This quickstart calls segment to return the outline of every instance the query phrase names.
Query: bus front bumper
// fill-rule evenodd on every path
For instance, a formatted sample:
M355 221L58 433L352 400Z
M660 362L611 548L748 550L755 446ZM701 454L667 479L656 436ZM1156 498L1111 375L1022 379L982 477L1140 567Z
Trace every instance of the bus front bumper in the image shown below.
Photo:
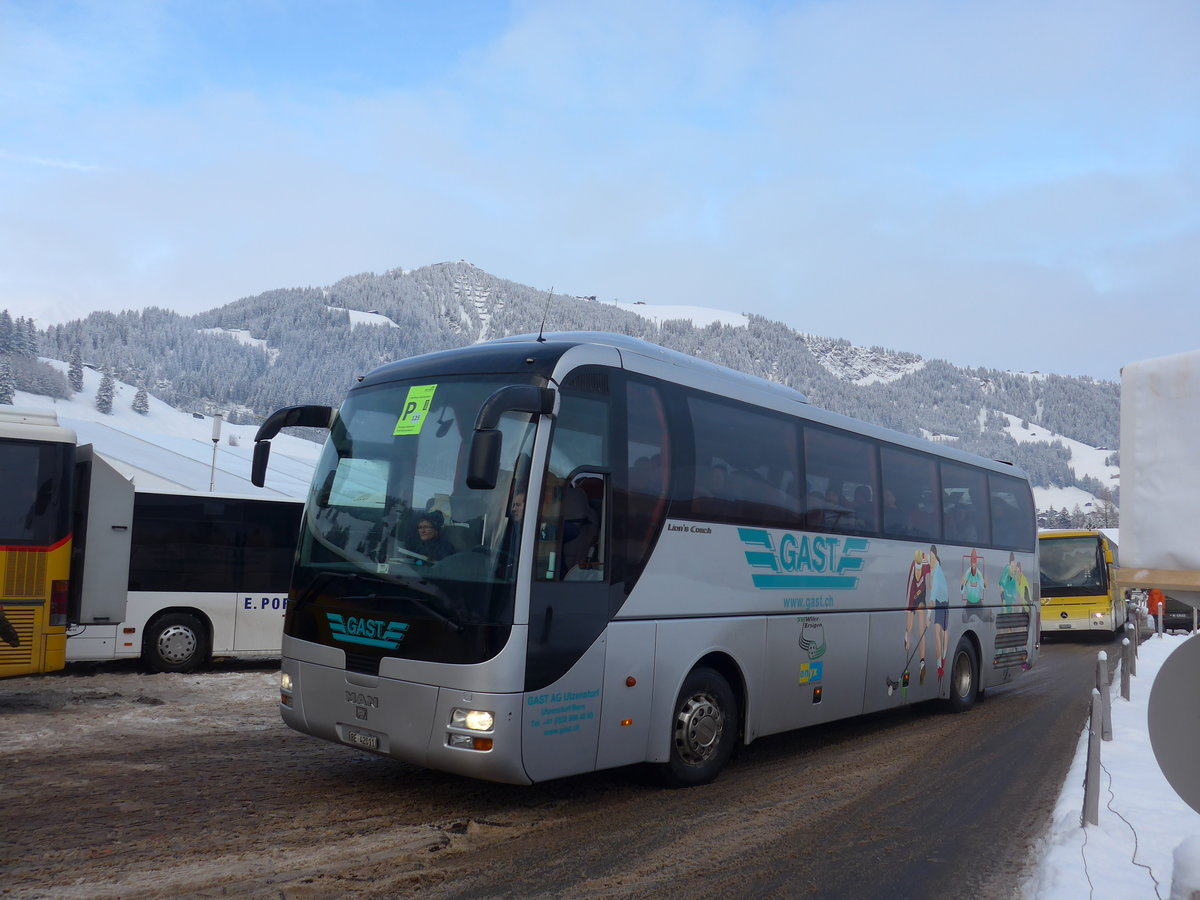
M281 665L280 715L286 724L297 731L413 764L485 780L517 784L530 784L522 764L520 723L522 695L467 692L376 676L369 676L285 657Z
M1113 631L1114 627L1112 613L1090 613L1086 610L1053 610L1042 608L1042 632L1065 631Z

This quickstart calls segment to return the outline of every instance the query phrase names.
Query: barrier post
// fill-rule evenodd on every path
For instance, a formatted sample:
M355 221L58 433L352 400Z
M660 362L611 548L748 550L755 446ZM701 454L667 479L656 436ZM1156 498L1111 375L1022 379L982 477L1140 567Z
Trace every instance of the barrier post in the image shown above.
M1083 825L1098 825L1100 766L1100 747L1101 739L1099 731L1102 711L1100 690L1092 690L1091 709L1089 724L1087 758L1085 777L1085 791L1083 815Z
M1133 654L1132 646L1129 638L1123 638L1122 643L1121 676L1121 695L1124 700L1130 701L1130 679Z
M1113 738L1111 724L1111 702L1108 687L1110 683L1107 661L1107 652L1099 651L1097 657L1096 686L1101 696L1101 711L1100 732L1103 740L1110 742Z

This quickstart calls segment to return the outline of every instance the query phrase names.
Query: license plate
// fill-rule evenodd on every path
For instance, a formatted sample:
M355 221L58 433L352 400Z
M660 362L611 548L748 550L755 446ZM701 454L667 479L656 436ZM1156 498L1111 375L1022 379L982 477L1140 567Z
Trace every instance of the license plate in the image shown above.
M1071 624L1065 623L1060 623L1058 626L1059 629L1069 629L1072 627Z
M372 750L378 749L379 744L379 740L378 736L352 730L348 732L347 739L350 743Z

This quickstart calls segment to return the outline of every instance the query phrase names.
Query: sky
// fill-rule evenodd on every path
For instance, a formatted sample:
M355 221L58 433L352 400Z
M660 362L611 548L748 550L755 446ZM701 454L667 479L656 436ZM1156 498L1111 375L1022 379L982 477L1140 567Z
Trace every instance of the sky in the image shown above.
M630 302L695 305L766 316L808 333L978 366L1117 379L1123 363L1199 348L1200 197L1200 6L1191 0L764 0L756 2L522 0L414 2L279 0L0 0L0 307L48 325L100 311L158 306L193 313L276 288L329 285L345 276L464 259L494 275L545 290Z

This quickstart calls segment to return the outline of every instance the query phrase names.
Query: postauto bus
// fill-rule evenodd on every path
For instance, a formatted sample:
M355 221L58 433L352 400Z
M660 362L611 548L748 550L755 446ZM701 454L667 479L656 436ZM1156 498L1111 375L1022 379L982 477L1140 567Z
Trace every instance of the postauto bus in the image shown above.
M4 500L0 503L0 677L50 672L64 668L72 543L72 485L76 447L76 433L58 424L55 414L39 410L9 407L0 411L0 471L3 477Z
M1042 627L1046 631L1079 631L1102 632L1111 636L1126 623L1127 609L1124 595L1117 582L1118 551L1117 542L1100 530L1049 530L1039 533L1039 543Z
M816 409L798 392L633 339L594 332L509 338L382 366L353 386L341 407L293 406L273 414L257 434L253 480L262 483L272 436L291 424L331 429L305 508L283 634L280 708L284 722L301 732L419 765L500 782L527 783L628 764L656 763L668 784L693 785L714 779L738 743L790 729L939 697L955 712L1036 662L1039 632L1037 572L1034 508L1027 478L1016 468ZM1002 594L1010 579L1022 589Z

